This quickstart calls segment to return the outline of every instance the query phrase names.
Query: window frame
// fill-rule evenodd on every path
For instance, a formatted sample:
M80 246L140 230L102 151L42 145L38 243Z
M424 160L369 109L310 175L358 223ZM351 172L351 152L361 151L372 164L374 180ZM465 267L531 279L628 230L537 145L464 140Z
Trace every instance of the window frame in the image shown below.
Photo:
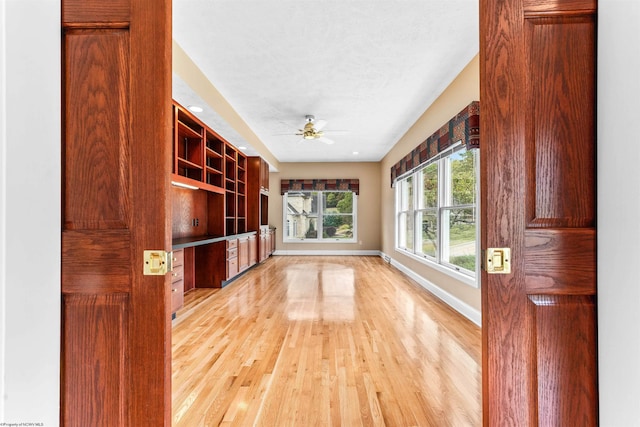
M283 243L343 243L352 244L357 242L357 205L358 195L355 191L349 190L296 190L285 192L282 197L283 203ZM299 194L303 193L318 193L317 202L317 212L313 212L310 216L316 218L316 231L317 233L315 238L305 237L289 237L288 213L288 199L290 194ZM333 215L351 216L352 220L352 236L349 238L324 237L324 216L335 216ZM352 211L350 214L346 213L337 213L324 214L325 206L326 202L325 195L329 193L351 193L352 197Z
M460 141L447 149L441 152L435 157L397 178L394 184L396 188L395 215L395 249L400 252L451 276L471 286L478 287L479 283L480 253L480 162L479 149L470 149L474 156L475 196L474 204L453 204L449 197L450 192L451 173L449 160L451 155L467 148ZM455 209L473 209L475 222L475 272L461 267L444 260L443 254L449 244L445 242L450 226L445 230L443 226L444 214ZM423 244L423 238L422 234L423 224L422 218L425 213L435 214L437 231L435 256L422 252ZM425 174L422 172L433 165L437 164L437 204L435 208L422 203L424 191L423 182ZM402 245L401 235L407 230L401 230L401 215L413 216L413 248L409 248ZM413 179L413 210L401 210L401 192L405 181L409 178Z

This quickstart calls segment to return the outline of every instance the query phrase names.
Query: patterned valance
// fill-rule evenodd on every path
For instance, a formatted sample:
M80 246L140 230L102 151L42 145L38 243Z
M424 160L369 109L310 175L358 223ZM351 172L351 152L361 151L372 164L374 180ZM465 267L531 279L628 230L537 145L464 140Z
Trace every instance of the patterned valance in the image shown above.
M467 149L478 148L480 143L479 124L479 101L474 101L461 111L448 122L393 166L391 168L391 185L393 186L395 179L419 166L457 142L461 140L466 144Z
M281 195L283 195L287 192L292 191L351 191L359 195L359 179L286 179L281 181Z

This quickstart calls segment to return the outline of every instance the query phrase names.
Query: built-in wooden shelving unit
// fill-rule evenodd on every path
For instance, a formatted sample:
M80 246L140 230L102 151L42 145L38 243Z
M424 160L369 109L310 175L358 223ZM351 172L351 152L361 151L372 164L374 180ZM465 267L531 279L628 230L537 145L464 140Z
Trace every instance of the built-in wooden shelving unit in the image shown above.
M172 182L175 186L172 193L172 224L174 247L177 251L176 258L180 258L182 263L174 272L172 293L178 293L180 288L187 291L196 287L214 287L221 286L230 281L237 275L264 259L273 252L268 227L268 189L269 177L268 164L259 157L248 157L201 121L183 106L174 102L173 165ZM179 306L181 299L174 294L174 308Z

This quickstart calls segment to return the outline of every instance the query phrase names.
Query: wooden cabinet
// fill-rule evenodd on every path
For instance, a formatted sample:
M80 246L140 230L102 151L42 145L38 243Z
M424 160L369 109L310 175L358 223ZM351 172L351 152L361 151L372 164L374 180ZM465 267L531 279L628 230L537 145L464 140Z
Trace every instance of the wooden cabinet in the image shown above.
M225 235L234 235L243 233L247 231L246 220L247 210L246 199L247 159L245 155L237 150L231 145L225 145L225 180Z
M174 313L183 306L184 300L184 251L182 249L173 251L173 269L171 273L171 312Z
M205 129L205 182L213 186L223 188L224 172L225 142L214 132L206 128Z
M247 197L248 210L247 213L247 224L248 230L257 231L261 226L265 226L269 224L268 220L269 178L269 166L267 162L260 157L250 157L247 159L248 165Z
M257 250L258 246L257 242L257 238L255 234L248 236L248 247L249 265L250 267L254 265L258 262L258 255Z
M172 305L176 307L182 306L182 292L197 287L221 287L247 269L266 258L273 252L271 236L268 229L269 164L261 157L248 157L210 128L184 107L174 101L173 108L173 173L170 179L174 185L172 192L172 229L174 242L179 249L174 252L181 260L174 262L175 269L172 278ZM190 240L211 239L211 243L189 246Z
M203 177L203 148L204 126L196 120L182 108L174 108L174 164L173 169L175 174L196 181L202 181Z
M269 252L269 256L273 254L275 252L276 246L276 229L274 228L270 228L269 231L269 241L270 247Z
M237 275L239 271L238 258L238 239L231 239L226 241L226 274L225 279L228 280Z
M263 159L261 157L260 176L260 183L261 189L262 189L268 192L269 190L269 166L267 162Z
M273 254L275 250L276 239L275 232L275 228L271 228L267 226L262 226L259 232L258 263L263 261Z
M238 252L238 271L241 272L245 270L250 267L249 258L249 240L247 236L243 237L237 238Z
M259 232L258 251L258 262L262 262L268 257L267 252L267 241L268 231L265 227L261 227Z
M224 235L228 236L247 232L247 190L248 170L247 157L235 147L226 141L182 106L174 102L173 109L174 129L174 138L173 149L174 155L172 181L176 186L187 186L192 189L203 190L210 194L207 204L208 209L209 229L214 229L213 235Z

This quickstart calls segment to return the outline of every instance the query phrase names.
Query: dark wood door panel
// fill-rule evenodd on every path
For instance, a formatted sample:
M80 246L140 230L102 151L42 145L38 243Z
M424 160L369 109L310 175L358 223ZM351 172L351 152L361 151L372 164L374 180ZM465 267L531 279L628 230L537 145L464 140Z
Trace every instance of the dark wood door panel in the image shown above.
M72 294L63 297L63 337L64 347L62 395L62 426L126 426L128 417L125 403L127 396L127 370L125 361L126 355L128 298L128 294L108 294L104 295ZM78 323L86 326L78 329ZM101 362L95 364L96 358Z
M594 296L559 296L533 295L529 297L531 302L530 311L535 320L534 326L535 344L536 390L531 394L537 397L537 426L564 426L571 425L582 426L595 425L597 421L597 403L596 354L597 348L595 327L596 321L595 300Z
M525 231L524 261L526 289L528 294L553 294L592 295L596 294L596 252L595 243L596 237L594 229L534 229Z
M595 24L593 16L580 16L526 19L525 33L529 56L526 72L527 86L529 90L529 110L526 114L527 128L526 140L528 185L527 192L527 215L528 227L594 227L595 217L595 69Z
M483 133L481 173L482 247L511 247L511 275L482 274L483 365L483 419L486 426L519 425L597 425L596 301L597 297L596 268L595 138L596 2L592 0L480 0L480 76L482 111L479 122Z
M64 39L64 69L66 73L64 86L65 114L74 120L66 120L63 149L65 154L64 181L64 229L130 228L130 149L128 92L130 75L129 66L129 33L123 30L67 30Z
M62 266L62 294L79 293L107 293L130 292L132 281L130 243L131 236L128 230L71 230L62 232L62 256L65 261Z
M65 26L72 26L77 23L85 27L88 22L94 25L100 24L112 26L115 24L128 25L130 21L130 7L131 0L112 0L108 1L100 0L64 0L62 3L62 19Z
M136 0L94 1L62 0L62 34L63 140L62 307L61 426L158 426L170 424L170 276L143 276L143 250L166 250L171 248L171 207L169 178L171 157L171 47L170 2L159 0Z

